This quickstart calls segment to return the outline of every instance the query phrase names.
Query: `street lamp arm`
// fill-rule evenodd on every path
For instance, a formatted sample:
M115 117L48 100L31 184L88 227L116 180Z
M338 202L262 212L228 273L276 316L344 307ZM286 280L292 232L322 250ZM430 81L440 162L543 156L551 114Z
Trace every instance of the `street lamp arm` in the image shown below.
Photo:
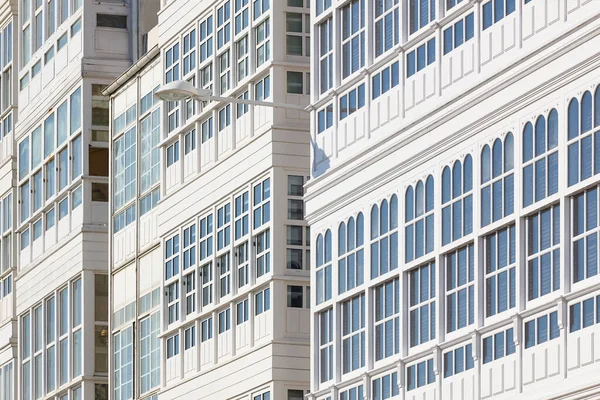
M270 102L254 100L243 99L231 97L224 97L214 96L211 95L207 100L233 103L240 104L245 104L259 106L264 106L268 107L286 109L308 112L305 106L295 105L296 104L278 103ZM198 97L197 99L202 101L206 101L206 97Z

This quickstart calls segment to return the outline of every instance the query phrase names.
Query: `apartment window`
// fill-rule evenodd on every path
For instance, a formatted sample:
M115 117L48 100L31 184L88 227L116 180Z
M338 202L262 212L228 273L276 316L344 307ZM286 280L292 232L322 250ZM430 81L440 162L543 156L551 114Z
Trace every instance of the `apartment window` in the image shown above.
M286 12L286 54L293 56L310 56L310 15L308 14Z
M221 250L226 247L230 245L231 237L231 205L228 203L221 207L217 211L217 251Z
M140 189L143 194L145 192L160 180L160 148L157 146L160 141L160 109L157 109L141 121L141 130L140 134L141 152L140 156L141 160L140 166Z
M331 7L331 3L332 4L331 0L317 0L316 3L316 14L317 16L321 14L326 10Z
M430 360L423 361L417 364L407 367L406 376L407 384L407 392L435 382L435 376L433 364L433 359L428 359Z
M69 296L68 298L69 290L67 287L59 291L59 316L59 368L59 387L67 382L69 378L68 370L69 360L69 339L68 335L69 331ZM122 364L120 359L121 351L127 353L130 347L128 343L130 339L131 331L127 329L115 336L115 376L122 369L124 370L128 368L124 363ZM127 386L126 379L123 379L121 387L126 388ZM117 343L117 336L119 340Z
M558 313L556 311L550 313L530 320L525 323L524 340L526 349L546 342L554 339L560 337L560 329L558 323Z
M444 55L457 48L474 37L474 13L469 13L464 19L460 19L451 26L443 31ZM456 0L446 0L449 2L456 2Z
M398 354L400 350L400 322L399 318L400 312L400 302L399 279L397 278L375 287L375 353L376 361Z
M443 378L447 378L474 368L474 361L472 351L472 344L467 344L466 346L462 346L443 354L444 372Z
M100 14L96 14L96 26L99 27L113 28L122 29L127 29L127 15Z
M200 62L203 62L212 56L213 48L213 17L209 16L200 23L200 27L199 31L200 35L199 45L200 53Z
M332 127L333 125L333 104L330 104L320 110L317 115L318 131L319 134Z
M592 95L590 91L586 91L581 98L581 103L578 98L574 98L570 101L568 110L568 185L570 186L583 181L600 172L600 133L597 131L600 126L600 86L598 86L594 94L594 106L592 106ZM594 121L592 121L592 114L594 114Z
M202 287L202 305L207 306L213 302L213 276L212 263L208 263L201 267Z
M405 194L405 262L410 262L420 257L433 251L434 243L434 178L430 174L425 181L418 181L414 188L410 185Z
M206 142L213 137L213 118L211 117L203 122L202 121L201 130L201 142L204 143Z
M569 308L569 319L570 333L572 333L596 324L600 323L600 296L596 296L571 305Z
M183 234L183 269L185 270L191 267L196 265L196 225L192 225L189 227L184 229Z
M303 400L304 398L304 390L296 390L288 389L287 392L287 400ZM362 385L361 387L361 394L362 392ZM342 399L345 400L347 399ZM354 400L356 399L351 399Z
M303 73L294 71L287 71L287 80L286 78L287 86L287 94L304 94L303 85Z
M179 143L180 142L176 141L174 143L167 148L167 167L169 167L178 162L179 160L180 153L179 148Z
M261 394L253 396L253 400L269 400L271 399L270 392L266 392Z
M226 52L219 56L219 72L220 82L219 89L221 94L225 93L231 88L231 84L230 71L231 71L230 64L230 53L228 49Z
M201 335L201 341L204 342L213 338L213 328L212 317L211 317L202 321L201 326L202 330Z
M196 311L196 281L195 277L196 277L194 272L188 274L183 276L183 284L185 291L185 312L186 316Z
M128 399L133 398L133 327L128 327L114 335L113 343L114 345L114 376L115 380L114 391L114 395L116 399Z
M140 200L140 216L143 216L154 208L158 202L160 197L160 189L157 188L141 199Z
M515 0L493 0L486 3L482 5L482 14L483 30L484 30L490 27L495 23L498 22L515 11Z
M179 321L179 282L174 282L166 287L167 291L167 299L168 321L168 325Z
M333 365L335 361L333 353L333 343L335 332L333 328L333 323L334 317L332 307L319 313L318 320L318 332L319 354L319 378L321 383L326 382L333 379Z
M332 291L332 235L330 230L326 230L325 235L319 234L316 241L316 250L317 254L316 259L316 305L320 304L331 299Z
M249 17L249 0L235 0L235 18L234 16L235 33L237 36L240 32L248 27Z
M267 75L267 76L259 81L255 84L255 99L259 101L263 101L270 97L270 75Z
M249 316L248 305L248 301L247 299L237 303L236 308L236 325L240 325L248 321Z
M242 288L244 286L249 283L249 265L248 246L248 242L244 242L236 248L237 264L237 276L238 288Z
M334 39L333 30L333 19L331 17L319 25L318 24L317 30L319 34L319 50L320 48L319 57L319 65L320 93L323 94L333 86L333 43Z
M339 104L339 117L341 121L358 110L362 108L365 104L365 85L364 83L352 89L344 95L340 97Z
M230 330L230 309L226 309L218 314L218 334L222 334Z
M200 224L200 259L201 261L212 255L213 249L213 215L211 214L201 219Z
M249 70L248 63L249 63L248 40L248 36L246 35L241 39L236 42L236 48L237 70L237 77L238 81L242 81L248 74Z
M165 79L166 83L179 80L180 79L179 70L179 43L176 43L165 52Z
M244 236L248 234L249 230L249 193L246 191L240 195L235 197L234 205L235 219L234 226L235 224L234 232L235 240L237 240Z
M270 19L267 19L256 27L256 66L257 68L263 64L270 59Z
M483 341L483 363L485 364L497 360L515 353L515 346L513 334L513 328L509 329L484 338Z
M183 76L187 76L191 72L195 72L196 66L196 30L194 29L183 37Z
M388 272L398 268L398 203L397 196L393 195L389 201L389 205L387 199L383 200L379 206L376 203L371 209L371 232L370 236L371 242L371 278L373 279Z
M304 308L303 291L303 286L297 286L287 285L287 307L292 308Z
M165 281L179 274L179 235L176 235L169 239L165 243Z
M512 133L508 132L502 141L500 138L495 140L492 146L486 144L483 148L481 154L481 226L484 227L505 217L512 214L514 210L514 141Z
M217 9L217 50L221 49L222 47L230 41L231 34L230 29L230 20L231 16L230 1L228 1Z
M255 236L254 244L256 248L256 277L258 278L270 272L270 231L266 230Z
M184 331L184 350L187 350L196 346L196 337L195 326L191 326Z
M29 218L30 214L30 186L29 181L26 181L20 188L21 209L20 212L21 217L20 222L23 223Z
M373 400L387 400L399 395L398 374L397 372L393 372L373 379L372 382L372 396Z
M598 188L594 187L571 198L572 254L572 282L576 283L594 276L598 274L597 256L598 252L598 232L599 228L598 221Z
M532 300L560 289L560 206L556 205L547 209L541 211L527 218L527 295L528 300Z
M253 17L254 15L254 20L258 19L259 17L269 10L270 6L270 0L254 0L253 3L254 12Z
M135 172L136 166L136 128L133 127L115 141L114 160L115 175L114 182L115 189L114 198L114 209L117 210L134 197L136 192L136 176Z
M220 290L219 294L221 298L230 294L231 288L231 268L230 261L229 252L228 252L218 257L217 262L217 266L219 273L220 286Z
M453 7L459 4L462 0L447 0L445 1L446 5L446 10L450 10Z
M396 87L399 83L399 62L396 61L383 69L378 73L373 75L372 80L372 99L375 99L387 92L392 88Z
M423 28L436 18L436 2L433 0L410 0L408 5L409 21L409 33L412 34Z
M432 38L415 49L407 54L406 63L407 77L410 77L422 70L427 66L435 62L435 38Z
M365 329L364 294L362 294L342 303L342 332L343 354L342 362L343 368L343 373L348 373L365 366Z
M474 245L470 244L445 256L446 266L446 331L449 333L465 327L474 323L475 304L474 287Z
M435 325L436 321L436 308L435 304L436 290L436 276L435 272L436 268L435 263L432 262L416 268L409 272L409 295L410 301L409 308L410 330L409 334L410 338L410 348L434 339L436 335L436 329Z
M270 301L271 303L270 294L270 288L267 288L262 291L258 292L255 296L255 316L259 315L270 310Z
M485 237L485 289L486 316L489 317L515 307L516 291L516 266L515 247L516 237L515 226L513 225L495 232Z
M253 190L253 210L254 230L269 222L270 220L270 177L258 184L254 185Z
M352 217L348 219L347 223L342 222L338 229L338 252L339 292L340 294L359 286L363 284L364 280L364 221L363 214L359 213L356 218ZM378 247L378 243L372 243L371 248ZM381 240L386 242L390 238L385 238Z
M399 15L400 2L397 0L375 0L375 58L390 50L391 48L399 43L400 22Z
M470 155L467 155L462 164L460 160L455 161L452 167L446 166L443 171L442 176L442 244L446 245L467 235L472 233L473 209L473 200L472 191L473 187L472 176L472 159Z
M342 77L345 78L359 69L364 66L365 60L365 17L364 0L355 0L341 8L342 28L342 56L341 60L342 68Z
M178 355L180 350L179 339L179 335L177 334L167 339L167 352L167 359L169 359Z
M523 132L523 206L526 207L549 196L558 192L558 112L553 108L548 115L547 120L544 115L539 116L535 123L535 136L533 124L529 121L525 126Z

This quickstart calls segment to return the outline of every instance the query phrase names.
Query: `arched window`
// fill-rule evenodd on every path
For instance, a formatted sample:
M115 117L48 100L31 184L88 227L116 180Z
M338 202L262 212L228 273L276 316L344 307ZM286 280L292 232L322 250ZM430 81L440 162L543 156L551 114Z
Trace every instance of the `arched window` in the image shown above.
M583 95L580 102L576 97L570 101L568 111L568 185L571 186L583 181L599 173L600 173L600 130L596 129L600 126L600 85L594 93L595 101L593 101L591 91L586 91Z
M398 203L397 196L393 195L388 204L388 200L383 200L379 206L373 205L371 212L371 278L375 278L390 271L398 268Z
M356 220L352 216L346 223L342 222L339 227L338 244L338 273L339 293L341 294L360 285L364 282L364 219L362 213L359 213Z
M512 133L508 132L502 141L500 138L496 139L491 147L486 144L483 148L481 154L481 226L483 227L513 213L514 209L514 139Z
M405 242L405 261L409 262L433 251L434 243L434 179L432 175L429 175L425 182L420 181L416 184L413 197L413 188L409 187L405 193L406 201Z
M317 286L316 291L316 300L317 304L330 300L332 293L332 274L331 270L332 252L332 235L330 230L326 230L324 237L321 233L317 238L316 247L317 254L316 257L316 282Z
M445 167L442 174L442 244L446 245L472 232L472 157L468 154L464 160L464 166L460 160L455 161L452 167L452 173L449 165Z

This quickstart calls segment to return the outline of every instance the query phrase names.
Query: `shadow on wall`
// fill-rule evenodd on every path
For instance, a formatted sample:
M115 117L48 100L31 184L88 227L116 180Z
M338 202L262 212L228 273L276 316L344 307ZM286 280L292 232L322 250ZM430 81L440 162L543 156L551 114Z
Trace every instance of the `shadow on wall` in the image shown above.
M310 142L311 144L313 157L312 158L312 177L316 178L320 176L326 172L330 167L330 161L324 150L320 148L317 144L313 139L312 134L310 137Z

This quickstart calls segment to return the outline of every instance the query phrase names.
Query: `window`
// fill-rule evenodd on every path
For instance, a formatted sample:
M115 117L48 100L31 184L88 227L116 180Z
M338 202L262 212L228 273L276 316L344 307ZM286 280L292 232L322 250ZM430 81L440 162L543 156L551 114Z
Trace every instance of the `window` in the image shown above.
M246 34L243 38L236 42L236 48L237 70L237 77L238 81L242 81L248 74L249 70L248 63L249 63L248 42L248 37Z
M177 334L167 339L167 359L169 359L178 355L179 353L179 335Z
M197 30L193 29L183 37L183 76L187 76L191 72L195 72L196 68L196 31Z
M558 323L558 313L556 311L550 313L530 320L525 323L525 330L524 334L525 348L529 348L546 342L554 339L560 337L560 329Z
M358 110L362 108L365 104L365 85L364 83L352 89L344 95L340 97L339 110L339 117L341 121Z
M483 30L487 29L495 23L501 20L515 11L515 0L493 0L483 4L482 8L483 18L482 17L483 25Z
M287 94L304 94L303 85L303 73L294 71L287 71Z
M310 56L310 48L311 44L310 39L310 15L308 14L286 12L286 54L293 56Z
M513 328L494 334L483 339L483 363L485 364L495 360L497 360L515 353L515 345L513 335Z
M183 284L185 291L185 312L186 316L196 311L196 276L194 272L188 274L183 276Z
M331 7L331 3L332 4L331 0L317 0L316 3L316 14L317 16L321 14L326 10Z
M594 276L598 274L597 256L598 252L598 232L599 228L598 221L598 188L595 187L575 196L571 200L571 206L572 214L571 218L572 256L571 263L573 267L572 274L572 282L576 283Z
M270 220L270 177L258 184L254 185L253 190L253 207L254 229L256 229L269 222Z
M231 205L228 203L221 207L217 211L217 251L218 251L230 245L231 235L231 228L230 224L231 220Z
M165 280L168 280L173 277L179 274L179 235L176 235L169 239L165 243Z
M184 229L183 234L183 269L185 270L191 267L196 265L196 225L192 225L189 227Z
M218 333L221 334L230 330L230 309L226 309L218 314Z
M222 47L230 41L230 37L231 33L230 28L230 20L231 16L230 1L226 1L222 6L217 9L217 50L221 49Z
M255 296L255 315L257 316L261 314L270 310L270 288L267 288L262 291L258 292Z
M600 296L596 296L574 304L570 305L569 310L569 319L570 333L572 333L596 324L600 323Z
M254 18L255 20L259 18L262 15L269 10L270 4L270 0L254 0L253 2L254 14Z
M166 286L167 296L168 323L171 324L179 321L179 285L178 281Z
M373 279L388 272L398 268L398 203L397 196L395 194L390 198L388 206L388 200L383 200L379 207L376 203L371 209L371 232L370 236L371 242L371 278Z
M318 112L317 118L318 126L318 133L321 133L333 126L333 104L329 104Z
M430 174L425 181L419 181L414 188L410 185L405 194L405 262L410 262L420 257L433 251L434 243L434 178Z
M30 186L29 181L26 181L20 188L21 209L20 211L21 217L20 222L23 223L29 218L30 214Z
M550 293L560 288L560 205L556 205L547 209L541 211L527 218L527 285L528 300L532 300Z
M481 154L481 226L484 227L505 217L514 213L514 178L513 174L514 166L514 141L512 133L508 132L503 141L499 138L495 140L490 151L490 146L486 144L483 148Z
M200 259L201 261L212 255L213 251L213 215L211 214L201 219L200 224Z
M516 289L516 267L515 247L516 237L515 226L511 225L485 237L484 251L485 267L485 292L486 316L487 318L515 307Z
M303 286L295 286L287 285L287 307L294 308L304 308L303 295Z
M249 263L248 246L248 242L244 242L236 248L238 279L238 288L242 288L244 286L249 283Z
M179 161L179 142L175 141L172 145L167 148L167 167L169 167Z
M409 33L412 34L423 28L436 18L436 10L435 6L436 2L433 0L410 0L408 5L409 19Z
M230 261L229 252L228 252L218 257L217 262L217 267L219 272L220 288L219 294L221 298L230 294L231 288L231 268Z
M330 308L319 313L318 320L318 332L319 354L319 378L321 383L326 382L333 379L333 365L335 361L333 354L333 344L335 332L333 328L333 322L334 318L333 313L333 309Z
M443 358L444 378L450 377L474 368L474 361L472 351L472 344L467 344L467 345L459 347L453 350L444 353Z
M332 291L332 239L331 230L326 230L325 235L319 234L316 241L316 250L317 254L316 259L316 305L320 304L331 299Z
M436 307L435 303L436 291L436 276L435 272L436 268L435 263L432 262L414 269L409 272L409 296L410 300L409 309L409 324L410 328L409 337L410 348L427 342L434 339L436 335Z
M525 126L523 132L523 206L526 207L549 196L558 192L558 113L553 108L547 116L547 123L544 115L539 116L535 123L535 136L532 123L528 122ZM571 170L568 175L572 175Z
M127 29L127 15L100 14L97 14L96 17L97 20L96 25L98 27L102 27L123 29Z
M399 279L397 278L375 287L375 302L374 306L375 312L375 353L376 361L398 354L400 350L400 322L399 318L400 312L400 302Z
M19 143L19 180L25 178L29 172L29 136Z
M433 363L433 359L428 359L430 360L423 361L415 365L407 367L406 375L406 379L407 391L410 391L435 382L435 377Z
M586 91L581 98L581 103L578 98L574 98L570 101L568 109L568 185L571 186L587 179L594 175L600 173L600 134L597 128L600 127L600 85L594 93L594 107L592 105L592 95L590 91ZM592 123L592 108L594 108L594 121Z
M165 79L166 83L174 81L180 80L179 69L179 43L176 43L165 52Z
M115 334L113 339L114 345L114 375L115 379L114 392L114 396L119 399L124 398L133 398L133 327L129 327Z
M364 221L363 214L359 213L356 218L350 217L347 222L342 222L338 229L338 269L339 293L341 294L363 284L364 280ZM377 247L377 242L370 247ZM382 240L387 242L388 237Z
M261 393L263 394L253 396L253 400L270 400L270 392L264 392L266 393Z
M407 54L406 62L407 78L412 76L434 62L435 62L435 37L422 44L412 51ZM417 0L420 1L427 1L425 0Z
M249 316L248 305L248 301L247 299L243 301L236 304L236 310L237 320L236 325L240 325L248 321Z
M446 5L446 10L450 10L453 7L459 4L462 0L447 0L445 1Z
M331 17L316 27L319 34L319 50L320 48L319 57L319 65L320 93L323 94L333 86L333 43L334 39L333 30L333 21Z
M387 400L399 395L398 374L397 372L393 372L373 379L372 382L372 400Z
M239 34L240 32L248 27L249 17L249 0L235 0L235 23L234 21L235 29L235 35Z
M364 0L354 0L347 5L341 8L342 28L342 56L341 60L342 68L342 77L345 78L365 65L365 9Z
M270 75L267 75L266 77L259 81L255 84L255 99L259 101L263 101L268 98L270 97Z
M201 326L202 330L201 335L201 341L204 342L213 338L213 330L212 317L211 317L202 321Z
M271 231L267 230L255 236L254 244L256 248L256 277L258 278L270 272L270 232Z
M256 27L256 66L257 68L263 64L270 59L270 20L266 18L266 20Z
M115 175L114 182L115 189L114 198L114 209L118 210L135 196L136 190L136 128L133 127L118 139L115 141L114 160Z
M472 197L472 159L470 155L466 155L463 165L460 160L455 161L452 167L446 166L443 171L442 176L442 242L444 246L462 237L472 233L472 216L473 212Z
M160 179L160 149L158 145L160 141L160 109L156 109L149 115L141 121L141 133L140 138L141 152L140 157L141 161L140 166L140 191L143 193L152 187Z
M219 56L218 60L219 66L219 78L220 76L219 87L220 93L222 94L228 91L231 87L231 79L230 75L231 70L230 59L230 54L227 50L226 52ZM221 131L221 121L219 125ZM222 114L219 112L219 116ZM224 110L225 108L221 109Z
M446 266L446 331L449 333L465 327L474 323L475 304L474 285L474 245L470 244L445 256Z
M377 98L399 84L399 62L396 61L383 69L378 73L373 75L372 80L372 100Z
M160 313L156 312L150 316L145 318L140 321L140 341L141 381L141 393L144 393L156 387L160 384L160 340L158 336L160 332Z
M212 56L213 44L213 17L209 16L200 23L200 27L199 31L200 35L199 45L200 53L200 62L203 62Z
M400 21L399 14L400 2L397 0L375 0L375 58L390 50L391 48L399 43Z
M212 263L209 263L202 266L200 272L202 279L202 305L207 306L213 302L213 274Z
M304 390L298 390L288 389L287 394L287 400L303 400L304 398ZM362 392L362 385L361 387L361 394ZM353 399L351 400L355 400L357 399Z
M364 310L365 304L364 294L362 294L342 303L342 327L343 357L342 361L343 369L343 373L348 373L365 366L365 314Z
M249 230L249 193L245 191L244 193L236 197L234 203L235 220L234 225L235 225L234 232L235 240L237 240L244 236L248 234Z
M456 23L443 31L444 50L444 55L457 48L474 37L474 13L470 13L463 19L458 20ZM456 3L456 0L445 0L449 3Z

